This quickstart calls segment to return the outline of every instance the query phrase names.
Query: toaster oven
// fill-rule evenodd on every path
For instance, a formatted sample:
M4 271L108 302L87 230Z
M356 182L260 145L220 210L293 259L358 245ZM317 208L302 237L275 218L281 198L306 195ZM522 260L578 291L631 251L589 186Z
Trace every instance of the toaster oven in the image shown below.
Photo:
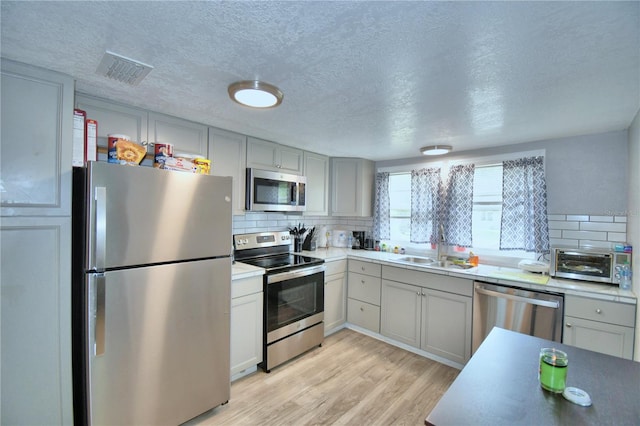
M550 275L556 277L612 284L617 285L619 282L619 269L625 263L631 264L631 253L616 252L611 250L590 248L566 248L556 247L551 250Z

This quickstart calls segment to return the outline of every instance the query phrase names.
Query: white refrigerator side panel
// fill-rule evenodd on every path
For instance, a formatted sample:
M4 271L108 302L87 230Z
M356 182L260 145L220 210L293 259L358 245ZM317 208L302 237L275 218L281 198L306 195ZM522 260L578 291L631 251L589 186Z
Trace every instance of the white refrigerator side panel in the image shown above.
M180 424L230 399L230 299L231 265L230 257L114 271L90 275L87 301L89 305L88 352L90 375L90 417L92 425L136 424ZM100 286L104 289L103 295L95 294ZM97 284L98 278L104 276L103 284Z

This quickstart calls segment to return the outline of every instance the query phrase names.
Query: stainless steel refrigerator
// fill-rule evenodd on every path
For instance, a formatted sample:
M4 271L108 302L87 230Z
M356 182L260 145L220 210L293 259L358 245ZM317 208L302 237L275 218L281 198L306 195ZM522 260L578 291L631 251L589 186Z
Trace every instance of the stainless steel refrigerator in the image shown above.
M230 302L232 226L231 179L156 169L96 162L74 170L73 235L74 248L73 273L73 325L74 417L76 424L110 425L179 424L228 401L230 396Z

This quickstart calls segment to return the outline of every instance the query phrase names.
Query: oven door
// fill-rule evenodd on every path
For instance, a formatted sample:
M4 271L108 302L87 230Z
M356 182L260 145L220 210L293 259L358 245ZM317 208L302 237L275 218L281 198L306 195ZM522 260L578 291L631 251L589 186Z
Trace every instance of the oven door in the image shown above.
M266 276L265 295L265 321L266 343L271 343L323 321L324 301L324 265L300 269Z

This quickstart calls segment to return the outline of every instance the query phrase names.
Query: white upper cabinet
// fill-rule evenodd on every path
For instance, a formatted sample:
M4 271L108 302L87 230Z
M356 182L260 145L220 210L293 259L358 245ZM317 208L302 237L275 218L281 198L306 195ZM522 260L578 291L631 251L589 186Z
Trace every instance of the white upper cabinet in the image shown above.
M259 139L248 136L247 149L247 167L269 170L301 175L303 170L303 151L298 149Z
M0 161L2 176L0 192L2 216L66 216L71 214L71 195L72 143L74 80L68 76L3 59L1 70L1 130L2 150Z
M192 154L207 157L207 126L186 120L117 103L83 94L76 94L76 108L86 111L88 118L95 119L98 123L98 146L107 147L107 138L109 134L123 134L129 136L132 141L139 143L148 143L148 153L153 154L154 150L153 143L169 143L174 145L174 153ZM150 160L142 165L151 165Z
M166 143L173 144L174 148L174 155L178 153L198 155L203 157L207 157L207 126L197 123L166 115L153 112L149 112L148 143Z
M209 128L209 137L208 157L211 161L211 174L217 176L231 176L233 179L233 190L232 194L233 200L233 213L237 215L244 214L245 206L246 158L246 136L239 134L215 128Z
M313 215L324 216L328 215L329 187L329 157L305 151L303 156L304 160L304 174L307 178L306 193L306 208L305 215Z
M148 112L143 109L128 106L78 93L76 96L76 108L86 111L88 118L96 120L98 123L97 129L98 133L98 146L107 147L107 138L109 134L123 134L129 136L133 142L141 143L148 141Z
M331 214L334 216L348 216L371 217L373 209L374 163L368 160L356 158L331 158L331 191L332 195L331 206Z

